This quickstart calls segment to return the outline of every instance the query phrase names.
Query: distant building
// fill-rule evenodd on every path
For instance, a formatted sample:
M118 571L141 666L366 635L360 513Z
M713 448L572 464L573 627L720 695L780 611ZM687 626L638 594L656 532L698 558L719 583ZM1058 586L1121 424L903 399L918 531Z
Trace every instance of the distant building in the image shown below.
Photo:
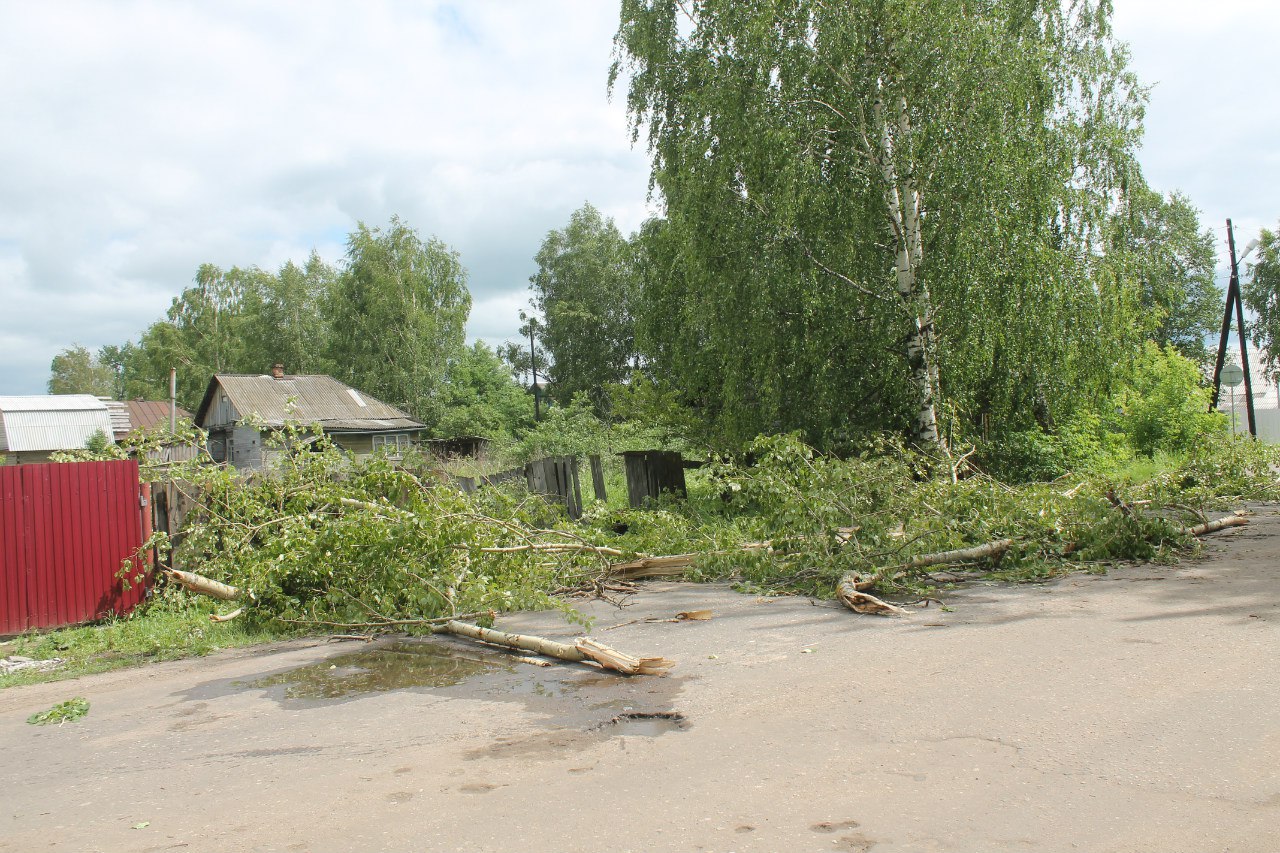
M46 462L52 453L83 449L92 437L101 433L107 443L114 443L114 432L111 414L106 403L91 395L33 395L29 396L0 396L0 452L6 464Z
M228 463L237 468L262 468L269 460L270 448L264 449L264 436L288 421L318 425L338 446L360 457L382 450L396 456L417 443L425 427L397 409L325 375L286 375L282 366L275 365L271 375L220 374L213 376L195 416L195 423L209 433L208 448L215 461ZM253 417L261 421L261 429L244 423Z
M1250 378L1252 386L1257 434L1259 440L1271 443L1280 443L1280 395L1274 375L1268 375L1262 366L1266 355L1263 350L1251 349L1249 354L1250 366ZM1243 383L1233 388L1223 385L1220 391L1218 409L1227 415L1236 433L1247 434L1249 430L1245 394L1245 387ZM1239 365L1233 352L1227 363Z

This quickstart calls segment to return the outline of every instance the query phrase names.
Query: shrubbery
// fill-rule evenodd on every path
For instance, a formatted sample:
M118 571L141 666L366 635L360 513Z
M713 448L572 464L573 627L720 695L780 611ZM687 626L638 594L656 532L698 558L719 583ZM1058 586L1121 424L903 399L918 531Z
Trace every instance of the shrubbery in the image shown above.
M1113 472L1137 457L1152 459L1163 456L1176 459L1202 448L1206 442L1225 437L1227 421L1223 414L1209 411L1209 394L1198 366L1172 348L1146 343L1131 370L1110 397L1092 407L1082 404L1051 433L1036 428L999 437L981 445L979 459L990 474L1014 483L1052 480L1068 472Z

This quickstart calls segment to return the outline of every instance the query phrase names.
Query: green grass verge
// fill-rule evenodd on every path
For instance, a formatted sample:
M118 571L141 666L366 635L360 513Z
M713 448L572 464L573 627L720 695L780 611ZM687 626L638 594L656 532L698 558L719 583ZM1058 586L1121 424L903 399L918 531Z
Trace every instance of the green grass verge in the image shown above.
M140 610L127 617L110 619L102 622L35 633L23 634L0 643L0 657L18 655L38 660L61 658L66 663L55 670L42 672L26 670L0 676L0 688L55 681L147 663L207 655L220 649L246 646L286 638L282 634L239 620L217 625L209 621L210 608L205 602L195 601L175 609L168 602Z

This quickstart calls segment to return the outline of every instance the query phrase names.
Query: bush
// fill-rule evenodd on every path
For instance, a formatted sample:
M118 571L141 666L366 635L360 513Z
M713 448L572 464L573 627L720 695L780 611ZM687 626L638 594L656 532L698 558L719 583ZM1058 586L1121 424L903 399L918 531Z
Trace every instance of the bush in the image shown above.
M1037 429L1020 432L1016 432L986 443L980 449L980 461L990 475L1010 483L1024 483L1055 480L1069 470L1068 459L1061 442Z
M1169 346L1162 348L1153 342L1147 342L1141 352L1131 378L1115 397L1117 412L1116 427L1125 434L1134 451L1149 457L1160 451L1179 454L1199 445L1205 438L1222 434L1226 429L1226 417L1219 412L1209 412L1209 390L1204 386L1199 367Z

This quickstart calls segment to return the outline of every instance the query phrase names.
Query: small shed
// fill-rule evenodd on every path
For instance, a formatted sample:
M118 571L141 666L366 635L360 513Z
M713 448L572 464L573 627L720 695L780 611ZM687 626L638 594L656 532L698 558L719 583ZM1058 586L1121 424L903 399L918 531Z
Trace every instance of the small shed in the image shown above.
M26 396L0 396L0 452L6 464L47 462L52 453L83 449L92 437L101 434L108 443L114 443L112 418L106 403L91 395L30 395Z
M481 460L485 458L490 442L489 438L481 436L458 436L450 438L436 438L426 440L425 444L434 456L442 459L455 458L468 458Z

